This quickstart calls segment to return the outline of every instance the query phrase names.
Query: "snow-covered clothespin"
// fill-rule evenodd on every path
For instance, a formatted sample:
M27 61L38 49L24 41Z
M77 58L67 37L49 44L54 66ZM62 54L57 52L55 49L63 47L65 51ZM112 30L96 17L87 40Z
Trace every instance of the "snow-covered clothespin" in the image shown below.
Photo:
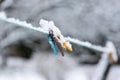
M49 35L47 37L49 38L47 38L49 43L50 43L52 50L53 48L54 54L58 55L56 54L58 54L57 48L58 46L58 48L61 52L64 57L64 51L63 50L65 49L71 51L72 51L72 47L70 43L65 39L66 38L62 36L64 35L62 35L60 30L55 26L53 21L49 21L41 19L40 22L40 26L42 27L36 27L31 24L26 22L27 21L20 21L19 19L11 18L7 18L6 14L4 12L0 12L0 20L10 23L17 25L21 27L29 28L30 29L43 33Z
M40 22L41 28L47 32L48 34L49 32L48 36L48 40L50 44L52 49L53 49L54 54L58 54L57 49L58 48L60 51L62 55L63 57L64 55L64 51L63 50L65 49L69 51L72 51L72 47L70 43L67 41L66 40L63 35L62 35L60 30L55 26L53 21L49 21L49 22L45 20L41 19ZM57 45L57 48L56 47Z

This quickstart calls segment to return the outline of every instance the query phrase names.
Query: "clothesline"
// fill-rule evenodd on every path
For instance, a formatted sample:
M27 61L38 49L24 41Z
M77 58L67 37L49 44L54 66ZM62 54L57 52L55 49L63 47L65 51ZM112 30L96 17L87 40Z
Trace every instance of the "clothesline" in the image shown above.
M11 18L7 18L6 14L4 12L0 12L0 20L10 23L11 23L20 27L23 27L28 28L33 30L38 31L45 34L48 34L48 32L44 30L40 27L35 27L31 25L33 24L28 23L25 21L20 21L19 19ZM65 39L69 41L78 45L92 49L97 51L104 52L108 52L108 49L104 47L91 44L90 42L87 42L76 39L69 37L65 37Z

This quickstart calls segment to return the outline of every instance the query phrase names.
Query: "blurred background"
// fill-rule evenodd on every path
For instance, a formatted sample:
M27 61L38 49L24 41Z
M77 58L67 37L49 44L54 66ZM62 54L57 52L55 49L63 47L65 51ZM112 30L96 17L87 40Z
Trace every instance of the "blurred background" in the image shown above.
M104 68L104 64L101 65L103 66L98 67L101 60L101 55L102 53L85 48L77 45L73 44L73 52L65 52L65 56L63 58L59 53L58 57L54 56L54 55L48 43L43 34L40 33L32 30L20 27L15 26L15 25L0 21L0 80L92 80L100 75L100 72L96 70L100 68ZM39 26L39 20L42 18L48 20L52 20L54 21L56 26L58 26L62 33L66 36L71 36L71 37L79 39L83 41L89 41L94 44L98 45L105 46L106 41L108 40L112 41L117 49L118 55L119 57L120 49L120 13L120 1L118 0L0 0L0 11L5 11L8 16L9 17L13 17L21 20L25 20L29 23L33 24L35 26ZM99 80L120 80L120 65L119 67L120 60L115 64L108 64L102 74L102 78Z

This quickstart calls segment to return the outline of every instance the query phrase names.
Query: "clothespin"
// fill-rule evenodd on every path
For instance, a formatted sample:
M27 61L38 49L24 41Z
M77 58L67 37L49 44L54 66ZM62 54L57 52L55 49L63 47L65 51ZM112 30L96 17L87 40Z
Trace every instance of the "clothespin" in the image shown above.
M57 55L58 55L58 52L57 47L51 35L48 35L47 38L50 45L52 49L54 54Z
M49 30L49 36L50 36L52 40L55 45L56 46L57 46L56 50L58 48L61 53L62 56L64 56L64 52L62 47L60 43L58 41L54 35L52 30ZM53 51L54 51L54 50L53 49Z
M52 49L53 49L54 54L59 54L57 52L57 48L58 48L62 55L63 57L64 55L64 49L70 51L72 51L72 47L70 43L66 41L66 40L63 35L62 35L60 30L54 25L54 22L50 21L49 22L45 20L40 20L40 24L44 31L45 29L49 34L48 33L48 38L49 44L50 44Z

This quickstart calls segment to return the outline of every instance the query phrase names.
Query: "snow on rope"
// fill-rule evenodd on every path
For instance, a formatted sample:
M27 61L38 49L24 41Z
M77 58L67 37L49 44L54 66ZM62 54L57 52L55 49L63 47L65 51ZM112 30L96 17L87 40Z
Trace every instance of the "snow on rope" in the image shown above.
M42 33L47 33L48 35L48 32L47 32L40 27L33 27L32 24L28 23L25 21L20 21L19 19L11 18L7 18L6 14L4 12L0 12L0 20L10 23L23 27L32 29L38 31Z

